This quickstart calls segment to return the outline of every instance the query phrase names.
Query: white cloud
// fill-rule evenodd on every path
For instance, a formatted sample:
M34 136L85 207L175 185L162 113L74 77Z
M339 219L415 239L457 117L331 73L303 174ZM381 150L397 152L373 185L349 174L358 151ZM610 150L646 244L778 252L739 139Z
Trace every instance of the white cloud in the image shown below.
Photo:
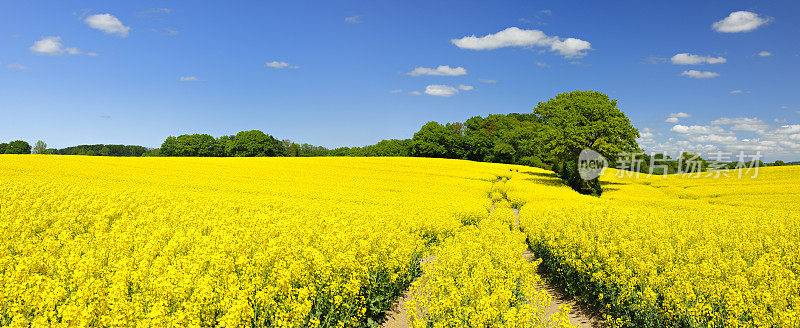
M407 73L407 75L414 76L426 75L441 76L455 76L466 75L467 71L462 67L451 68L450 66L445 65L441 65L436 68L432 68L418 67L411 71Z
M680 112L676 113L670 113L665 121L665 122L672 123L677 123L679 122L681 118L687 118L691 117L691 115L684 112Z
M706 134L723 133L726 131L720 127L716 126L708 126L694 125L690 126L680 125L676 125L671 128L671 131L683 134Z
M480 82L484 83L493 84L498 82L497 80L489 79L478 79Z
M21 64L15 63L9 63L11 64L7 64L7 68L9 69L24 70L28 69L28 67Z
M741 90L740 90L733 90L729 92L732 94L740 94L745 92Z
M548 36L543 32L539 30L526 30L515 27L511 27L494 34L489 34L482 37L477 37L474 35L451 40L452 43L462 49L481 50L489 50L506 47L540 47L549 48L550 50L568 58L578 58L586 55L586 51L592 49L589 42L575 38L569 38L563 39L556 36Z
M203 81L195 76L182 76L180 79L180 81L187 82L194 82Z
M756 118L731 118L723 117L712 121L711 122L712 125L722 125L743 124L764 123L764 122Z
M749 32L771 21L771 18L766 17L762 17L755 13L746 11L737 11L732 13L724 19L717 22L713 23L712 28L719 32L728 33Z
M547 63L541 62L536 62L536 64L537 66L545 68L550 67Z
M768 130L770 127L767 123L759 119L755 118L728 118L724 117L718 119L711 122L712 125L731 125L730 129L734 131L745 131L762 133Z
M652 130L648 128L644 128L640 130L640 138L650 138L654 137L654 134Z
M770 52L766 51L762 51L758 53L758 56L763 57L771 56L773 54Z
M35 53L44 55L57 56L62 55L66 53L71 55L80 54L80 49L72 47L70 48L64 48L61 37L55 36L47 36L36 42L29 49Z
M393 94L397 93L401 93L402 91L402 89L396 89L389 91L389 92Z
M359 15L353 15L355 16L351 16L344 18L345 22L350 23L360 23L362 22L361 18L363 18Z
M295 69L299 68L299 66L292 65L288 63L284 62L272 61L273 62L269 62L265 63L265 66L278 69L288 68Z
M800 133L800 125L796 124L794 125L784 125L775 130L774 132L780 134L793 134Z
M84 21L87 24L92 28L100 30L108 34L116 35L124 38L128 36L131 28L127 26L124 26L120 20L114 16L109 14L95 14L87 17Z
M681 73L681 75L683 75L687 76L691 78L701 79L712 78L719 76L719 74L714 72L704 71L692 70L688 70Z
M708 134L704 135L694 135L688 139L694 142L711 143L715 143L730 144L735 143L739 140L735 136L729 135L725 136L714 134Z
M458 89L445 85L428 85L425 90L425 93L429 95L445 97L449 97L458 93Z
M465 91L469 91L474 89L474 87L469 85L457 85L458 89Z
M89 56L93 57L100 56L97 53L93 52L90 52L86 54Z
M418 91L412 91L410 92L409 93L409 94L414 95L421 95L422 93Z
M672 64L679 65L689 65L712 64L725 63L727 60L723 57L716 57L697 55L689 53L680 53L675 55L670 59Z

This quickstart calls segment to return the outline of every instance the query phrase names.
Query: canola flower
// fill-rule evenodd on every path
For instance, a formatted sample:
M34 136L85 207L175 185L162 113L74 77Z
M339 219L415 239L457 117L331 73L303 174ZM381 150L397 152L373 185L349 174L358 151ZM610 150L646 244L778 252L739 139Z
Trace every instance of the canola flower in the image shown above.
M547 295L530 288L536 277L531 265L514 257L525 247L521 233L479 222L487 215L491 200L486 197L497 177L509 171L506 165L437 159L407 158L117 158L76 156L0 155L0 325L20 327L129 326L189 326L356 327L371 326L420 272L419 259L440 250L442 263L457 263L458 248L470 241L475 250L484 250L486 264L470 274L425 266L424 270L460 276L453 279L473 279L477 286L495 291L488 303L459 305L450 308L457 312L470 311L481 323L501 312L507 322L535 322L537 313L524 303L534 301L541 305ZM493 300L510 299L510 291L517 305L514 309ZM501 238L504 242L494 245L488 238ZM492 277L488 284L480 285L482 277Z
M508 199L521 204L520 223L536 256L542 259L541 265L566 291L605 314L606 323L612 327L800 327L800 191L796 186L800 177L800 167L763 167L755 180L748 175L739 180L737 172L731 172L729 177L644 176L629 176L610 170L601 178L607 191L599 198L575 194L548 171L532 169L514 175L506 185Z
M516 219L507 201L502 200L493 204L489 215L460 228L433 251L433 255L423 263L424 276L412 284L411 299L407 305L410 310L410 317L413 327L572 327L568 319L569 307L562 307L554 314L547 313L552 297L540 287L541 280L536 273L537 262L531 262L522 255L527 250L525 235L516 228Z

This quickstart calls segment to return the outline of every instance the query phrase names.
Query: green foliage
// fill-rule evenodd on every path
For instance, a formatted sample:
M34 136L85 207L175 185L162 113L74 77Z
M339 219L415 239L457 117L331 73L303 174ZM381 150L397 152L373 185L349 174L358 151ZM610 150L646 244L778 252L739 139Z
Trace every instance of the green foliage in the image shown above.
M30 144L24 141L20 140L16 140L11 142L10 142L3 147L5 151L2 153L9 154L31 154L31 148Z
M104 156L138 157L149 151L147 147L132 145L112 145L97 144L93 145L81 145L63 148L58 150L52 150L52 154L69 155L79 155Z
M46 149L47 149L47 144L41 140L38 140L33 148L33 154L44 154Z
M194 156L205 157L214 156L218 149L216 146L216 140L211 136L207 134L189 134L176 137L169 136L162 145L161 148L161 153L165 156Z
M596 91L575 91L560 94L546 102L540 102L534 110L534 116L545 125L542 134L543 144L556 163L557 173L579 192L589 194L599 194L603 191L597 179L590 181L583 181L578 174L577 160L582 149L591 149L612 160L622 152L636 152L639 148L635 139L639 137L639 133L624 113L617 108L616 100L612 100L606 95Z
M787 165L784 161L780 160L776 160L775 162L770 165L773 166L785 166Z
M241 157L268 156L285 156L286 150L284 146L281 142L270 135L258 130L253 130L249 131L242 131L236 134L233 140L229 141L226 146L226 153L228 156Z
M458 158L454 156L457 151L459 135L455 130L442 125L436 122L428 122L414 135L411 141L411 147L410 152L412 156L419 157L448 158Z

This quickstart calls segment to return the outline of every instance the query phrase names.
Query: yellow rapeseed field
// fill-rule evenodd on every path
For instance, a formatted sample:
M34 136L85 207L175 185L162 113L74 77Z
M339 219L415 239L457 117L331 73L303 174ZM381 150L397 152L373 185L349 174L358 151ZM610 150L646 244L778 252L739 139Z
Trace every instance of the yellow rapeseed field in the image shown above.
M603 312L611 327L800 327L800 181L800 167L762 167L754 179L752 171L738 178L738 171L731 171L728 176L704 173L698 178L682 175L638 177L608 169L603 179L606 192L599 198L575 194L547 171L533 170L516 174L505 185L509 199L522 205L520 219L533 251L543 261L542 268L554 273L553 280L566 288L568 292Z
M369 326L424 269L424 278L413 286L420 311L412 318L417 326L458 327L473 323L492 326L542 326L559 324L560 317L542 318L550 296L536 288L535 264L522 259L526 237L512 225L506 211L490 215L493 185L510 173L513 166L453 160L410 158L125 158L31 155L0 155L0 326L215 326L336 327ZM463 319L451 314L471 313ZM443 282L457 282L455 289ZM455 268L460 262L471 266Z
M546 277L603 315L609 327L800 327L800 304L800 167L762 167L757 178L731 176L693 178L684 176L620 177L612 169L602 178L606 192L600 198L576 194L549 171L519 166L424 158L121 158L66 156L1 155L0 168L0 326L229 326L330 327L372 326L403 290L410 288L409 315L413 327L568 327L566 308L551 316L544 313L552 297L539 288L537 265L550 274ZM531 262L521 256L528 246L539 260ZM520 210L519 223L511 208Z

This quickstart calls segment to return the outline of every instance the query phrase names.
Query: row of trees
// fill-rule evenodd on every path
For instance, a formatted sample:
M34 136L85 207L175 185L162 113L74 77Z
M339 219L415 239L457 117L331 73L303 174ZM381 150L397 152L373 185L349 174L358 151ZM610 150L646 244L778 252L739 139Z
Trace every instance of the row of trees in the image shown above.
M176 137L170 136L163 142L158 154L162 156L188 156L211 157L244 157L267 156L286 156L289 150L295 153L300 152L300 146L287 147L284 143L270 135L258 130L242 131L232 136L223 136L216 138L207 134L187 134Z
M31 154L31 148L30 144L24 141L20 140L16 140L6 143L0 143L0 154Z

